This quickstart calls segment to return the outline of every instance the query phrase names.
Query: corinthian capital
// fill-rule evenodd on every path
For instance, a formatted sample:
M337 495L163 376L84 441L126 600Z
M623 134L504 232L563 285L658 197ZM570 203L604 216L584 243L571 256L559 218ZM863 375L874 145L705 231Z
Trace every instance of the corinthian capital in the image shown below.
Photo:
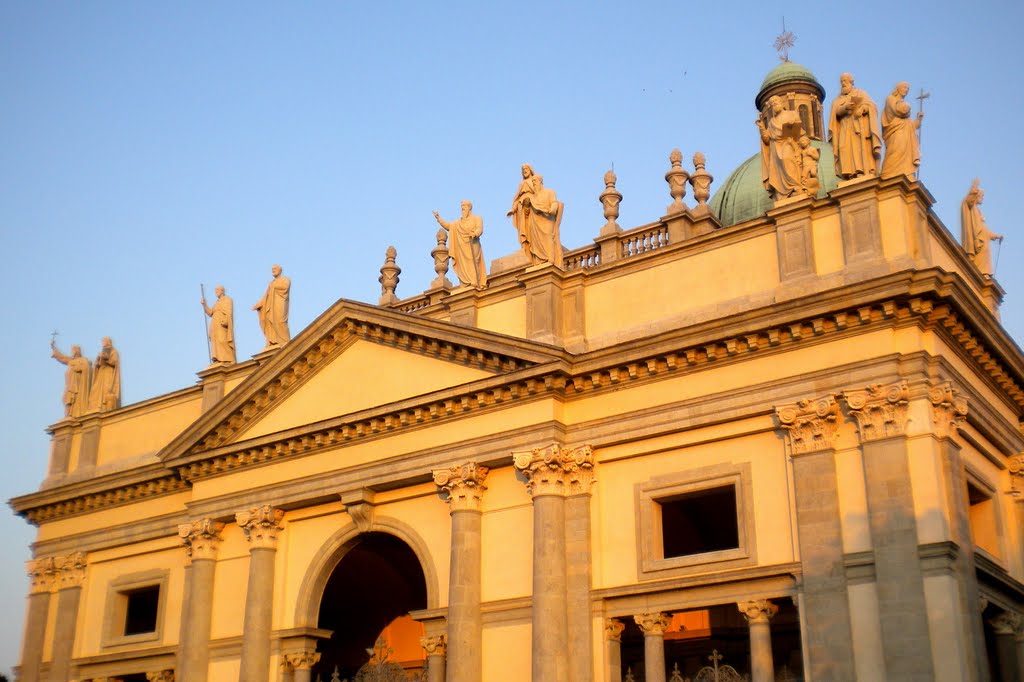
M220 534L225 524L206 518L178 525L178 535L186 547L187 556L193 560L215 560L221 539Z
M56 584L57 576L54 559L51 556L39 559L33 560L26 562L26 569L30 579L30 594L37 594L50 592Z
M749 623L766 623L778 612L778 607L768 600L756 600L744 601L737 604L739 610Z
M260 506L246 511L236 513L236 521L242 528L250 545L250 549L276 549L278 532L284 529L279 525L284 515L284 511L268 505Z
M424 637L420 639L420 643L427 656L444 656L446 653L446 648L447 644L445 635L439 635L430 637Z
M480 511L483 492L488 488L484 485L489 469L471 462L460 466L451 466L445 469L440 469L433 471L433 480L438 487L445 492L450 511Z
M787 433L792 454L796 455L826 450L834 448L838 425L839 407L832 395L828 395L815 399L805 399L793 404L776 407L776 414L781 426Z
M575 448L565 448L556 444L545 447L521 452L513 453L513 462L516 469L528 478L527 489L532 496L549 495L566 495L589 494L594 478L594 460L591 446L585 445Z
M173 669L166 669L162 670L147 672L146 677L149 682L174 682L175 678L175 673Z
M649 612L634 615L634 620L641 630L644 636L663 636L670 623L670 619L667 614L659 612Z
M605 619L604 627L605 639L609 641L620 642L622 634L625 628L625 624L618 620L613 618Z
M1008 611L1004 611L988 620L996 635L1017 635L1024 632L1024 617L1018 613Z
M85 578L86 560L86 554L83 552L76 552L69 555L54 557L53 561L55 570L58 577L58 589L63 589L76 587L80 587L83 583Z
M929 396L932 406L932 415L936 433L940 437L950 437L955 434L966 419L968 412L968 403L949 382L930 388Z
M851 415L856 419L861 442L868 442L892 436L902 435L906 432L909 392L909 388L906 381L891 385L873 384L862 390L844 391L843 396Z
M284 655L285 661L292 670L309 670L321 659L321 653L314 651L308 650L294 653L288 653Z

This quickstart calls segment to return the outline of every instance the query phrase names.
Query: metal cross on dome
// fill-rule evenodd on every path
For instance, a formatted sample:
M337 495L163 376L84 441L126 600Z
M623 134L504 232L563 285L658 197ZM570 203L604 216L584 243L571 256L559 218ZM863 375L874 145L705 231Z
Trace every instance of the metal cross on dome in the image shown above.
M783 16L783 28L782 32L775 40L774 47L779 53L779 59L784 62L789 62L789 49L793 47L797 38L791 31L787 31L785 27L785 22Z

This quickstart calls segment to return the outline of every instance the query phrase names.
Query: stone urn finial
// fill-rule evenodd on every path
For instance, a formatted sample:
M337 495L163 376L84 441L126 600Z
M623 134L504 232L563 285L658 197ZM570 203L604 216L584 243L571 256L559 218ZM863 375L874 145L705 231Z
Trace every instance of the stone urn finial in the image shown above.
M399 282L399 276L401 269L396 263L397 251L394 246L389 246L386 251L385 261L380 270L381 275L378 281L381 283L382 291L378 305L392 305L398 301L395 291Z
M710 196L710 187L714 178L709 172L705 170L705 158L703 152L697 151L693 157L693 163L695 168L694 173L690 176L689 181L693 188L693 193L694 197L698 203L693 212L695 214L702 214L708 211L707 201Z
M679 149L673 149L669 158L672 166L664 176L669 185L671 195L673 199L673 203L667 208L667 216L685 211L687 207L683 201L685 195L688 178L688 174L682 167L682 155Z
M615 220L619 217L619 205L622 199L622 194L618 192L615 185L617 178L613 170L609 170L604 174L605 189L599 196L599 200L603 207L603 214L607 221L600 231L601 236L618 233L622 230Z
M437 245L431 250L431 255L434 260L434 269L437 275L431 284L431 289L451 289L452 284L446 276L449 269L450 252L447 243L448 232L444 229L439 229L436 234Z

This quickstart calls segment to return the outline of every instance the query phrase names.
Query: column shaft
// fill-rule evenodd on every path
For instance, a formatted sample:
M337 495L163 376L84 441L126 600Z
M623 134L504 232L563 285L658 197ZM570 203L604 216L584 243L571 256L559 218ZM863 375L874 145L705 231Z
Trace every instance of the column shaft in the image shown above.
M566 654L568 641L567 629L565 519L565 498L560 495L534 495L533 601L532 608L532 678L534 682L568 682L568 663Z
M188 623L183 625L182 650L179 677L184 680L203 682L207 681L209 662L209 644L211 628L213 593L216 562L212 559L193 558L188 584L189 591L185 599L189 608Z
M593 638L590 595L591 591L591 562L590 494L567 496L565 503L566 524L567 626L569 661L569 682L591 682L593 677Z
M448 672L448 682L479 682L482 678L482 625L480 608L481 596L481 567L482 557L481 511L472 509L453 510L451 514L452 524L452 541L450 562L448 629L448 645L453 663Z
M770 624L767 619L750 621L749 626L751 653L751 676L752 682L774 682L774 670L770 629Z
M446 664L445 655L443 654L428 655L427 660L427 682L446 682Z
M58 591L58 598L57 615L54 630L52 657L49 676L51 680L60 681L69 679L70 668L76 631L77 617L81 594L81 587L69 587Z
M664 648L664 638L663 631L644 633L645 663L645 682L666 682L666 672Z
M311 682L311 668L300 668L294 670L292 674L293 676L293 682Z
M1016 637L1012 632L1008 633L1001 633L997 632L994 637L995 641L996 656L999 664L999 678L998 682L1019 682L1021 678L1018 673L1017 648Z
M244 622L244 630L241 654L240 682L267 682L269 678L274 577L275 549L263 547L251 547L250 552L250 566L246 599Z
M50 592L39 592L30 595L21 658L21 673L20 678L22 682L40 682L40 671L49 610Z

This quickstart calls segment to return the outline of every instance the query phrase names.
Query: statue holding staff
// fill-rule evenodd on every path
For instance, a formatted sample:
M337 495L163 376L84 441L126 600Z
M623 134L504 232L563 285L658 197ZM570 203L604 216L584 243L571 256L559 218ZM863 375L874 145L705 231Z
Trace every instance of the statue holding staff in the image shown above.
M215 293L218 298L212 307L208 306L204 296L201 302L206 315L211 318L209 326L208 337L211 362L231 364L236 363L236 356L233 329L233 300L226 294L224 286L215 286Z
M481 216L472 214L472 202L464 199L461 203L461 218L448 222L442 220L437 211L433 211L433 215L441 227L450 233L450 255L453 262L454 270L462 285L482 289L486 287L487 281L486 268L480 240L483 230L483 222Z
M988 228L981 210L980 205L984 198L984 193L980 186L980 181L975 179L961 206L962 246L983 276L991 277L994 273L990 244L994 240L1002 242L1003 236L993 232Z
M91 377L91 364L89 360L82 356L80 345L71 345L71 356L65 355L56 347L55 339L51 338L50 346L53 358L68 367L65 373L65 385L62 398L65 409L65 417L80 417L88 411L88 402Z

